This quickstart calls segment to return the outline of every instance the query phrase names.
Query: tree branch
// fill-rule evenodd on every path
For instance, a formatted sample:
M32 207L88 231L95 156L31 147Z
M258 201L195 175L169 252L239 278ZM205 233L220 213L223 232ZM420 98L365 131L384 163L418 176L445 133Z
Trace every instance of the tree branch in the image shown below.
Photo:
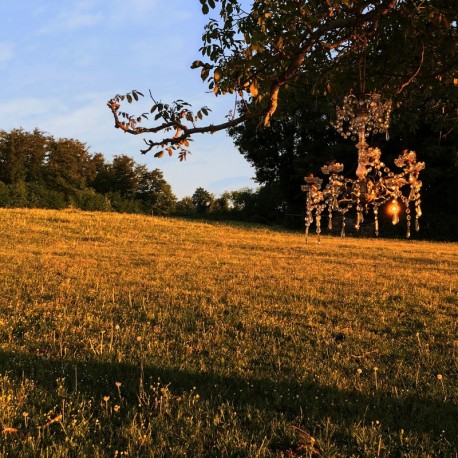
M243 115L239 117L221 124L211 124L206 126L200 127L187 128L181 135L174 137L168 137L158 141L154 141L150 140L146 141L148 148L140 151L144 154L148 152L155 147L180 146L195 134L213 133L233 127L251 118L253 116ZM150 129L146 128L139 132L128 132L131 133L137 134L148 133L155 133L158 131L154 128Z
M246 114L222 123L196 127L195 123L202 118L202 109L196 116L187 108L180 112L176 104L171 107L161 105L154 117L160 124L150 127L139 126L142 117L148 119L149 113L137 118L119 111L120 102L126 97L130 104L132 96L116 96L108 102L117 127L130 134L136 135L164 133L165 137L158 141L152 140L145 141L148 147L141 152L146 153L157 147L165 148L171 154L172 149L179 149L183 152L194 134L212 133L233 127L257 116L261 117L260 125L268 126L277 108L279 97L283 87L309 75L314 75L321 69L313 59L306 59L319 47L326 51L337 50L322 61L324 65L339 61L361 47L354 35L357 29L367 38L376 35L383 17L392 11L402 0L362 0L329 8L318 3L313 12L305 8L302 0L293 0L295 6L282 10L270 5L272 12L267 9L256 10L256 1L252 10L243 17L238 16L236 28L232 20L219 27L217 21L210 20L201 54L208 57L208 62L196 61L191 68L202 68L202 79L209 82L209 87L216 93L250 93L253 100L267 99L267 103L255 113ZM423 64L425 48L422 43L420 68L399 88L398 94L417 77ZM276 46L279 37L287 36L286 45ZM245 42L233 39L236 33L245 35ZM174 134L167 136L166 132L172 130ZM131 95L137 100L135 90Z
M420 63L417 69L414 73L407 81L402 84L400 88L397 92L397 94L400 94L403 90L406 87L414 80L420 71L423 64L424 58L424 53L425 49L423 43L421 43L421 47L422 47Z

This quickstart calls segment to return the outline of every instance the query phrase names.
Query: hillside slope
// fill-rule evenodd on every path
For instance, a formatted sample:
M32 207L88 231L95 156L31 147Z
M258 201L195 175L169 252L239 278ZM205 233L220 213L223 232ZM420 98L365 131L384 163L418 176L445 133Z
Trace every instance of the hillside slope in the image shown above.
M457 330L458 244L323 237L319 246L312 237L306 246L303 236L258 228L119 214L0 209L0 423L2 456L67 456L72 453L82 456L192 456L388 456L447 455L457 451Z

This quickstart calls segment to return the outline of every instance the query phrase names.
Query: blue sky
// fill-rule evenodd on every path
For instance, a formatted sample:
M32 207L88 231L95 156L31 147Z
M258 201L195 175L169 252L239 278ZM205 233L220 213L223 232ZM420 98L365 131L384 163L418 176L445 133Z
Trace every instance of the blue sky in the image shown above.
M114 129L111 114L106 106L106 101L116 94L136 89L146 94L151 90L154 97L168 103L180 97L196 106L208 105L213 111L210 120L218 123L234 105L231 96L214 98L200 80L199 71L190 69L191 63L200 57L201 36L207 19L201 12L199 0L30 0L12 1L2 0L0 4L0 129L8 130L21 127L27 130L39 129L56 137L74 138L86 143L91 153L102 152L110 161L115 154L126 154L150 168L160 168L178 197L192 194L197 187L201 186L216 194L229 190L257 186L252 180L254 171L238 152L225 132L197 137L191 145L192 154L185 163L180 163L177 157L156 159L151 155L142 155L138 152L144 145L142 138L128 135Z

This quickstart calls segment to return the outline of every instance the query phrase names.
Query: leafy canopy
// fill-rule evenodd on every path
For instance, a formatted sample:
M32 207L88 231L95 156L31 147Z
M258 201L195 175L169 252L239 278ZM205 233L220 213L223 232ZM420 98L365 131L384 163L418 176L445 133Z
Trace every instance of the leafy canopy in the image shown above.
M179 100L168 104L157 100L150 94L153 104L150 111L136 115L121 110L121 103L137 101L143 94L136 90L124 95L116 95L108 103L117 127L131 134L156 134L155 138L146 140L145 153L158 147L157 157L178 151L180 160L185 160L191 138L198 133L209 133L230 128L254 118L258 120L258 125L267 127L276 111L280 97L287 97L289 87L307 87L311 94L319 94L337 100L350 90L363 93L375 90L410 108L413 115L419 115L417 101L421 98L423 110L427 104L429 115L442 123L457 122L458 45L456 0L255 0L247 7L244 0L200 0L203 14L215 14L209 20L202 35L201 59L194 62L192 68L199 70L203 81L215 95L233 94L237 101L250 107L238 113L230 113L225 121L218 124L199 125L200 121L209 114L210 108L203 107L195 111L189 103Z

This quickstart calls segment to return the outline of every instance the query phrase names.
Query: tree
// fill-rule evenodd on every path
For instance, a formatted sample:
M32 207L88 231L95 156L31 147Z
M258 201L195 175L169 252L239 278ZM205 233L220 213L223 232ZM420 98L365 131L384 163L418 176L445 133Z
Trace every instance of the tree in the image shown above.
M196 212L200 214L205 214L210 212L212 208L215 199L214 195L203 188L197 188L192 196L192 201Z
M345 164L344 170L350 174L354 173L357 157L354 141L342 139L330 124L330 117L326 114L333 108L326 97L311 97L304 89L294 91L294 96L281 100L270 128L259 130L252 120L230 130L230 134L240 151L255 169L257 182L263 185L258 198L258 212L267 216L271 207L271 213L281 214L282 200L287 206L287 213L304 213L304 194L300 189L304 176L310 172L320 176L320 168L328 161L335 160ZM422 206L425 217L420 236L453 240L458 239L458 206L456 201L458 177L457 147L458 143L458 129L436 131L434 122L425 119L414 132L406 128L409 117L402 107L395 110L389 132L390 140L376 136L370 139L370 143L382 149L384 162L394 170L393 161L406 148L416 151L420 160L426 161L427 167L422 174L423 190ZM260 203L267 204L261 213Z
M112 163L107 163L101 153L90 156L85 144L73 139L56 139L36 129L32 132L27 132L21 129L14 129L9 132L0 130L0 206L10 206L52 208L64 208L70 204L84 210L140 212L160 214L170 214L174 210L176 199L170 186L164 179L161 171L157 169L150 171L144 166L137 165L133 159L124 155L116 156Z
M344 141L330 124L332 118L331 114L333 107L326 96L311 96L306 88L295 89L290 88L291 97L283 98L279 103L276 117L271 120L270 129L258 129L256 120L250 119L228 131L238 149L254 168L256 181L265 187L262 195L271 197L267 199L276 210L271 209L271 213L278 214L282 212L297 213L302 210L304 198L300 185L304 183L304 176L311 172L316 174L326 161L337 160L351 166L355 158L354 145ZM248 110L252 107L240 106L240 110Z
M213 132L234 127L250 119L256 119L258 125L269 126L277 108L279 100L287 95L288 88L306 85L311 94L325 94L333 103L350 90L365 92L376 90L393 99L411 113L414 123L426 115L440 126L456 124L458 96L453 84L457 84L458 53L456 48L458 13L455 0L330 0L322 1L300 0L254 0L251 7L245 11L240 0L201 0L203 14L215 9L218 19L211 18L205 28L201 52L204 59L193 62L192 68L200 69L202 79L216 95L232 94L244 101L250 102L250 109L238 114L233 113L225 122L198 127L196 123L209 113L207 106L193 112L191 105L181 99L169 104L152 99L153 104L149 112L133 115L121 110L121 103L137 101L143 94L135 90L125 95L116 95L108 103L117 127L133 135L158 134L158 138L147 140L143 153L159 147L158 157L178 149L180 160L185 159L189 143L195 134ZM153 125L146 127L141 124L151 118ZM427 112L419 110L426 105Z
M252 216L256 213L257 197L257 192L251 189L247 188L242 188L242 189L231 192L231 196L233 211L243 218L246 218Z
M103 154L99 153L96 153L91 160L92 166L95 170L95 175L91 181L89 182L89 186L95 189L96 192L103 194L109 193L112 189L114 179L113 170L112 164L106 163Z
M215 199L213 207L213 212L218 213L223 215L229 213L232 207L231 198L231 193L227 191L226 191L219 197Z
M14 184L21 181L34 182L41 182L43 178L44 164L49 145L49 139L40 131L36 129L32 132L27 132L22 129L14 129L10 132L0 131L0 180L7 184Z
M71 196L75 191L85 189L88 179L87 171L90 161L90 157L86 145L77 140L64 138L56 140L51 137L50 142L49 151L47 155L45 170L45 175L48 185L58 191L64 192L67 196Z
M25 152L22 147L23 139L22 131L18 130L14 130L9 133L5 131L0 131L0 180L6 184L13 184L25 180L26 176L25 157Z
M114 157L112 165L112 181L110 191L119 193L122 198L133 198L137 192L138 184L138 176L135 169L136 165L133 159L125 155L119 155Z
M195 212L193 201L191 196L186 196L177 202L176 207L176 214L180 215L187 216L194 214Z
M175 209L177 197L173 194L170 184L164 179L162 171L156 168L150 172L145 166L137 166L135 172L138 178L138 185L136 194L136 198L143 202L144 210L146 212L151 212L155 215L170 215Z

